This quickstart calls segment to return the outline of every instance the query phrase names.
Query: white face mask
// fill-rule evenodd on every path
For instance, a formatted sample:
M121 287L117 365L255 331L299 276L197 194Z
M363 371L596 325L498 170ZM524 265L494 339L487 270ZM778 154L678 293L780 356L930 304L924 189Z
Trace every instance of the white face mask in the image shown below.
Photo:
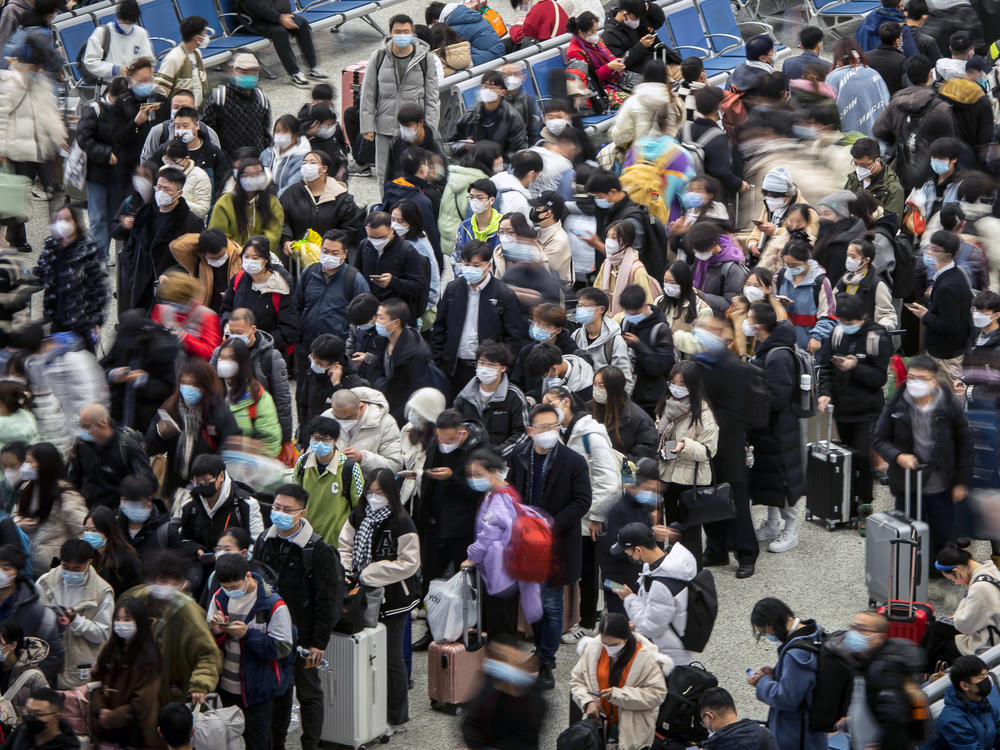
M312 182L318 178L320 170L320 165L313 163L303 163L300 167L300 173L304 182Z
M244 271L252 276L261 273L264 269L264 261L260 259L243 258L242 263L242 267Z
M534 444L543 450L548 450L554 447L560 438L557 430L550 430L543 433L531 436Z
M320 254L320 261L321 265L324 270L333 270L340 267L343 263L345 259L341 256L328 254Z
M522 83L522 79L518 76L509 76L504 78L505 86L507 90L512 92L517 90L521 87Z
M409 225L404 223L393 221L390 226L397 235L404 236L408 233L410 228Z
M621 644L616 646L612 646L604 645L604 649L610 658L614 658L618 656L623 650L625 648L625 644Z
M416 128L405 126L400 126L400 135L406 142L412 143L416 141L417 137L417 132Z
M439 442L438 446L441 453L445 454L449 454L455 451L460 447L461 443L457 442L448 444Z
M764 291L758 287L748 286L743 286L743 296L752 304L761 301L764 297Z
M265 173L261 175L253 176L244 176L240 178L240 184L246 192L254 192L266 189L268 185L268 178Z
M68 238L74 234L75 228L72 223L64 219L59 219L51 225L50 229L53 236L62 239Z
M337 419L337 421L340 425L342 432L350 432L358 422L358 419L345 420Z
M681 287L677 284L671 284L665 283L663 286L663 290L665 295L672 298L679 298L681 293Z
M190 143L194 138L194 134L192 130L184 129L176 129L175 132L175 136L180 139L185 143Z
M671 383L668 385L671 395L676 399L681 399L686 397L689 395L689 391L687 387Z
M225 379L233 377L239 372L239 366L237 362L233 360L225 360L219 359L216 366L219 377Z
M155 193L155 200L158 206L162 208L168 207L176 201L176 197L162 190L157 190Z
M983 328L989 325L992 320L992 315L983 312L975 311L972 315L973 325L978 328Z
M755 337L756 333L754 325L750 323L749 319L744 319L741 325L741 329L744 335L749 338Z
M610 238L605 241L605 251L608 256L616 254L620 250L620 246L619 242L615 239Z
M150 593L154 599L162 601L169 599L178 591L178 586L171 584L154 584L150 586Z
M862 260L855 258L847 257L845 260L845 267L847 271L851 273L855 273L860 270L862 264Z
M636 29L639 27L640 21L639 19L626 19L624 23L628 28L632 29Z
M130 640L135 637L137 630L137 625L135 622L125 621L115 621L113 624L113 629L115 634L124 640Z
M229 259L228 255L224 255L218 258L210 258L206 257L205 259L209 266L214 268L218 268L228 263Z
M477 365L476 370L476 376L479 381L484 384L489 385L496 381L499 375L499 368L489 367L490 366Z
M387 497L384 495L370 492L366 495L366 499L370 508L377 511L388 506L389 502Z
M484 201L479 199L469 199L469 206L473 214L477 215L483 213L487 209L488 205L488 201Z
M491 89L485 88L480 88L479 93L479 98L481 102L487 104L496 102L500 98L499 94Z
M933 386L929 383L923 381L907 380L906 382L907 392L913 399L920 399L929 395L933 391Z
M714 254L711 250L702 252L696 251L695 250L694 255L697 260L704 261L709 261L713 256Z
M390 241L392 237L376 238L369 237L368 239L370 243L377 252L381 253Z
M275 133L273 137L274 145L279 149L288 147L292 143L292 138L291 134L285 133Z
M318 128L316 135L320 140L327 140L333 137L336 133L336 124Z
M764 201L769 211L773 213L785 207L786 203L784 198L776 197L766 197Z
M556 118L546 121L546 127L553 135L558 136L562 134L562 133L570 123L568 120L560 118Z
M593 45L597 45L601 40L600 35L597 33L590 35L585 38L586 41Z
M601 404L606 404L607 400L607 393L605 389L594 387L592 393L594 402Z
M855 169L856 174L859 180L863 181L871 177L872 173L870 169L864 167L856 166Z

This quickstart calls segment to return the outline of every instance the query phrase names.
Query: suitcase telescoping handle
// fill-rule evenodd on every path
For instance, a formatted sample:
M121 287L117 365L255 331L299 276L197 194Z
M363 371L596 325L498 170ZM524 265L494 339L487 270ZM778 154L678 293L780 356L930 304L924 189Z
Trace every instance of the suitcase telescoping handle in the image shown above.
M834 405L832 402L828 404L826 409L827 413L827 430L826 443L828 450L832 444L832 428L834 420Z
M481 578L477 567L469 566L461 569L466 576L470 576L466 586L462 586L463 596L462 608L463 616L463 644L467 650L475 650L483 646L482 629L482 595ZM475 603L476 607L476 617L475 621L476 641L470 649L469 628L464 621L466 609L466 602L472 589L476 591Z
M912 620L914 610L917 573L917 551L921 540L897 538L889 540L890 558L889 576L890 574L889 589L890 600L887 604L886 613L891 616L893 600L899 601L900 553L895 547L907 544L910 548L910 575L908 605L907 619ZM893 570L895 566L895 597L893 597Z
M923 472L930 464L918 464L917 468L913 470L908 469L904 471L904 512L908 518L918 521L922 519L923 490L922 488L923 476ZM916 514L912 515L913 505L911 501L911 475L916 472Z

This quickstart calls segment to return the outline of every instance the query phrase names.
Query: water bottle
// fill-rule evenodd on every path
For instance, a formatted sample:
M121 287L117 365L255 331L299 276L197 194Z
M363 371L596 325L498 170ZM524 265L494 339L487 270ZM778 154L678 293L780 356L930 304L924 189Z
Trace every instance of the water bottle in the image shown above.
M808 373L803 373L800 377L800 404L803 412L808 412L811 404L812 374Z

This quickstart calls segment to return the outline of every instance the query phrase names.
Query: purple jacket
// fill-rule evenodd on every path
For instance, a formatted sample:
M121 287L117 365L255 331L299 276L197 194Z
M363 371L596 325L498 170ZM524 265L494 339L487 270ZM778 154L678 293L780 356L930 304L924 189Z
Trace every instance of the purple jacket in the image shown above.
M489 492L479 507L476 519L476 538L467 550L467 558L475 563L485 583L487 594L496 596L508 591L515 584L519 586L521 608L527 620L532 623L542 618L542 607L539 583L514 580L506 571L504 565L504 556L517 515L514 499L510 493L511 489L507 485Z

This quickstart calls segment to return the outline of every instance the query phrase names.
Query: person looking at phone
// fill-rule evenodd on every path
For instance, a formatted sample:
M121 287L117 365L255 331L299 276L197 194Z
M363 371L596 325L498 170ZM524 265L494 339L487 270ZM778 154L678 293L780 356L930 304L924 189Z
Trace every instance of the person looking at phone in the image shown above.
M760 255L769 241L783 223L789 205L805 202L789 171L784 167L778 166L771 169L765 174L761 184L761 190L764 204L758 219L754 221L755 227L747 239L746 246L751 255Z
M633 624L635 631L649 639L662 652L670 656L676 664L689 664L693 658L692 652L684 648L681 639L686 630L689 590L687 586L678 587L678 583L691 581L697 573L697 564L693 555L681 543L672 543L665 552L657 542L650 526L642 523L629 523L619 531L617 542L610 548L611 554L623 554L632 561L643 565L634 592L627 584L613 590L623 601L626 614Z
M647 16L647 7L644 0L625 0L610 8L603 33L604 41L611 53L623 60L626 70L639 74L643 73L647 63L654 59L653 52L658 43L655 27ZM679 65L681 61L679 54L668 46L659 43L661 47L665 47L665 62L671 65Z
M659 707L666 697L665 677L674 667L673 661L665 654L659 653L654 645L645 637L632 631L625 614L607 613L601 621L599 635L582 641L578 649L580 657L573 669L570 679L571 700L590 718L599 719L603 716L607 739L617 739L617 747L623 750L638 750L649 746L653 739Z
M626 63L618 56L611 52L602 39L597 16L592 11L585 11L567 22L566 31L573 34L567 53L567 60L585 64L587 88L594 90L603 89L605 100L610 100L612 108L618 106L628 97L622 87Z

